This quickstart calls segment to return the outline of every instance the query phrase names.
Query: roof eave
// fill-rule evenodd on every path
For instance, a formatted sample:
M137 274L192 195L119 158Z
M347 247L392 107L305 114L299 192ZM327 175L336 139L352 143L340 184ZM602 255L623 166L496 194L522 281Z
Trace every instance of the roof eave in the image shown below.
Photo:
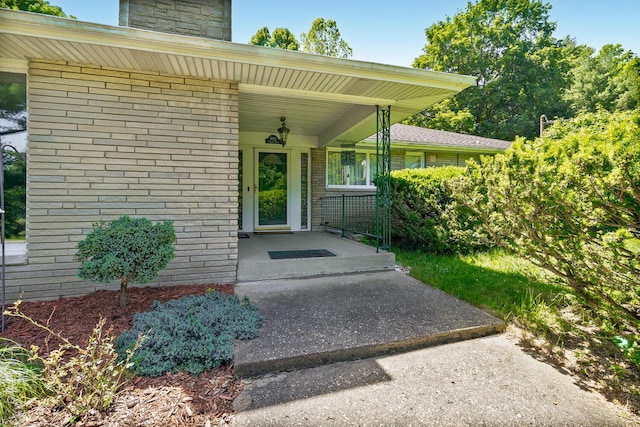
M86 43L125 49L207 58L268 66L274 66L321 72L336 73L355 77L435 87L457 91L462 90L475 82L475 77L437 72L411 68L317 55L303 52L269 48L259 46L187 36L170 34L134 28L114 26L85 22L70 19L20 11L0 9L0 28L2 32L16 35L35 36L71 42Z

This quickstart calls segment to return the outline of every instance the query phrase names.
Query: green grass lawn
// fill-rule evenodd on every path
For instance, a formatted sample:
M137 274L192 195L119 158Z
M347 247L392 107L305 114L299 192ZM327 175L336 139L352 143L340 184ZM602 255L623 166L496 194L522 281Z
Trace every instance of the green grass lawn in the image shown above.
M395 249L394 250L398 264L411 267L411 275L422 281L505 319L522 312L523 308L529 306L534 300L550 304L571 290L556 282L543 270L502 250L494 250L471 255L459 256L434 255Z

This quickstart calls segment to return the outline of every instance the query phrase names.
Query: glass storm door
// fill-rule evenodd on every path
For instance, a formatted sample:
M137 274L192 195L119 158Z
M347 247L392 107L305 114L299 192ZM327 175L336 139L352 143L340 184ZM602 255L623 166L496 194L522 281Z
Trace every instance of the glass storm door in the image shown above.
M277 152L258 152L257 189L257 225L262 228L281 228L288 225L288 212L287 153Z

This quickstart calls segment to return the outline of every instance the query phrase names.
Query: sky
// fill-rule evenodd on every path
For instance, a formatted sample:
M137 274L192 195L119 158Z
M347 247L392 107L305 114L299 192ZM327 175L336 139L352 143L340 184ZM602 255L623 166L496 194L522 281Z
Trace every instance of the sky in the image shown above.
M426 43L425 29L433 24L466 8L467 0L324 0L306 3L299 0L281 0L277 2L268 2L252 0L232 0L232 42L247 43L259 28L266 26L271 30L280 27L288 28L300 41L300 34L308 31L313 20L320 17L335 20L343 38L354 49L351 59L410 67L416 57L420 56ZM640 54L640 26L637 21L640 14L640 0L611 0L607 2L592 0L546 0L552 5L551 20L557 23L556 38L571 36L579 43L598 49L606 43L621 44L624 49ZM66 14L75 16L80 20L118 26L118 14L119 0L48 0L52 4L60 6Z

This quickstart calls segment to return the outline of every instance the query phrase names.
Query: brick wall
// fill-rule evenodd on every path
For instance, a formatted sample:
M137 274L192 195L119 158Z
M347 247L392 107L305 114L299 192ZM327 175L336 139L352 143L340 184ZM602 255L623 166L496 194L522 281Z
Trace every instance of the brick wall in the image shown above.
M80 280L76 275L78 264L72 260L76 245L92 227L93 221L114 219L122 215L145 216L153 221L172 220L177 233L176 257L155 284L226 283L235 281L237 260L238 110L237 84L233 83L105 68L88 65L33 61L29 63L28 82L29 136L28 148L27 225L28 264L7 267L7 300L12 301L22 293L24 299L49 299L64 295L81 295L106 286Z
M231 0L120 0L120 9L119 24L123 26L184 35L231 41Z

